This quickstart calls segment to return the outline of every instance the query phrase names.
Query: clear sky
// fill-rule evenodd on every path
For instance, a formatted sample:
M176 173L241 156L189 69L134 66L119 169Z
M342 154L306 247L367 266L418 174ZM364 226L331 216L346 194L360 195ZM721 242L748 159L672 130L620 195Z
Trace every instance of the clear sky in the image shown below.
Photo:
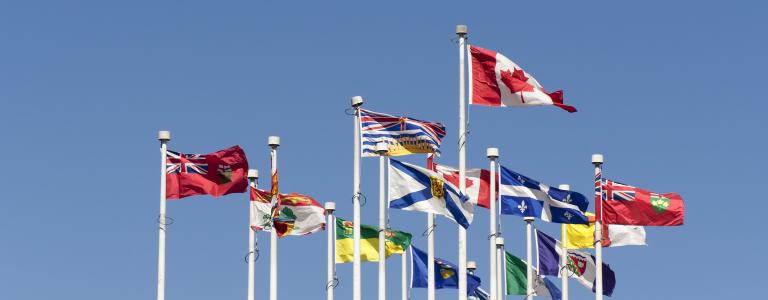
M0 131L4 171L0 173L0 299L154 299L156 288L158 189L158 129L171 130L171 150L205 154L239 143L246 151L251 166L265 174L269 167L267 135L282 136L279 158L282 190L309 194L321 201L337 201L341 217L351 218L353 122L344 112L352 95L363 95L370 110L443 122L448 130L440 163L457 165L458 57L454 25L467 23L473 44L501 52L522 66L550 90L565 89L565 102L580 109L572 115L553 107L491 109L470 107L469 167L487 167L486 147L499 147L503 165L549 184L569 183L576 190L589 195L592 185L591 153L605 154L605 176L659 192L679 192L686 201L686 225L672 228L648 228L648 246L607 249L604 257L618 275L614 299L749 299L759 294L766 268L764 231L759 229L768 208L764 194L766 161L765 72L768 68L765 5L756 1L639 1L513 1L472 3L467 1L379 1L375 3L316 1L28 1L0 1ZM167 299L244 299L246 295L247 195L239 194L220 198L196 197L168 203L168 213L176 222L168 230ZM279 299L323 299L325 279L325 232L303 237L289 237L279 240ZM487 280L488 211L480 209L469 232L469 259L478 261L480 276ZM376 224L377 159L364 159L362 189L369 202L363 209L363 223ZM426 247L426 215L415 212L391 211L392 226L414 233L416 246ZM437 256L457 263L456 225L438 217ZM501 219L509 250L520 257L524 254L523 221L507 215ZM268 295L268 237L262 232L256 278L257 300ZM375 299L376 263L363 264L364 299ZM351 264L338 266L341 280L336 299L351 299ZM389 293L394 300L399 290L399 258L388 262ZM572 299L588 299L593 294L572 281ZM559 238L558 226L537 222L538 227ZM438 291L439 299L453 299L455 289ZM425 290L413 290L413 299L426 299ZM410 156L405 161L423 163L423 156Z

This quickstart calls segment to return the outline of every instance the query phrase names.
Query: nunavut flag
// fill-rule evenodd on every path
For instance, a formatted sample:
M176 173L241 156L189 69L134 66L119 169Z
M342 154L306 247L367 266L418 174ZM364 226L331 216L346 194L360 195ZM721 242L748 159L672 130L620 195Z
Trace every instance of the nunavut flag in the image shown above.
M229 148L208 154L184 154L168 150L166 161L166 198L171 199L178 199L190 196L207 194L216 197L232 193L241 193L246 192L248 185L246 175L248 164L245 154L239 146L234 146Z
M563 91L557 91L549 94L538 81L516 64L506 57L494 51L470 45L471 65L471 93L470 104L489 106L522 106L553 105L572 113L576 112L576 108L563 104Z
M649 191L610 180L604 180L603 185L602 217L601 220L607 224L637 225L644 226L676 226L683 225L684 221L684 202L680 195L676 193L657 194Z

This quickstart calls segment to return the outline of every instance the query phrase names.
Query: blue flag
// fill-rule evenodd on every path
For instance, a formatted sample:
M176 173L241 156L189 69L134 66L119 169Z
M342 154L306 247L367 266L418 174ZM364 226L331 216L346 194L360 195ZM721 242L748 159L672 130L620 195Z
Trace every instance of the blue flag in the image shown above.
M576 192L554 188L501 166L499 192L501 209L501 213L529 217L535 217L548 222L572 224L589 224L588 219L583 212L587 210L589 202L585 196Z
M536 232L538 248L538 254L539 274L555 276L559 274L564 274L575 279L581 284L595 292L596 284L596 261L594 256L577 250L567 249L567 266L563 267L560 263L561 255L564 255L560 242L538 230ZM603 294L607 296L611 296L616 284L615 274L608 264L602 263L603 281Z
M450 288L454 289L458 288L458 267L452 263L435 257L434 266L435 289ZM428 270L427 266L428 256L425 252L411 245L412 271L412 275L411 288L428 288ZM481 280L478 276L467 273L467 291L469 296L475 296L475 290L481 285Z

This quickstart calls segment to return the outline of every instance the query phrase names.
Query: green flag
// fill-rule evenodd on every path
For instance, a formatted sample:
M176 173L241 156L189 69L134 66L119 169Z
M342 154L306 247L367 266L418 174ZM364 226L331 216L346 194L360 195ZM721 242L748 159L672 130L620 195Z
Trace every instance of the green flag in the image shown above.
M505 251L506 268L506 295L527 295L527 264L518 258Z

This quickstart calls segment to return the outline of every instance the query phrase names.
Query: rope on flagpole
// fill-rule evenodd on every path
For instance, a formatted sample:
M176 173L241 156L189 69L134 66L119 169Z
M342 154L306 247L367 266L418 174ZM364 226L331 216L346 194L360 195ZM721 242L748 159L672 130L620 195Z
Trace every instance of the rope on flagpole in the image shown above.
M260 256L260 251L258 247L258 243L257 241L254 245L254 251L252 251L248 252L244 258L245 262L245 263L249 263L248 257L249 257L251 253L253 253L255 257L254 256L254 261L258 261L258 260Z
M166 226L171 225L175 223L175 220L172 218L166 215L165 218L162 218L162 216L158 215L157 220L158 224L164 225ZM160 228L161 230L165 230L164 226L161 226Z
M426 228L424 232L423 231L422 236L427 237L432 234L436 227L437 227L437 223L434 223L433 226Z
M367 204L367 199L365 195L361 192L360 192L357 194L361 202L360 206L363 207ZM354 203L356 196L353 195L352 200L353 204Z
M340 281L334 272L334 276L333 280L327 282L325 287L326 293L330 288L334 288L335 289L340 283Z

